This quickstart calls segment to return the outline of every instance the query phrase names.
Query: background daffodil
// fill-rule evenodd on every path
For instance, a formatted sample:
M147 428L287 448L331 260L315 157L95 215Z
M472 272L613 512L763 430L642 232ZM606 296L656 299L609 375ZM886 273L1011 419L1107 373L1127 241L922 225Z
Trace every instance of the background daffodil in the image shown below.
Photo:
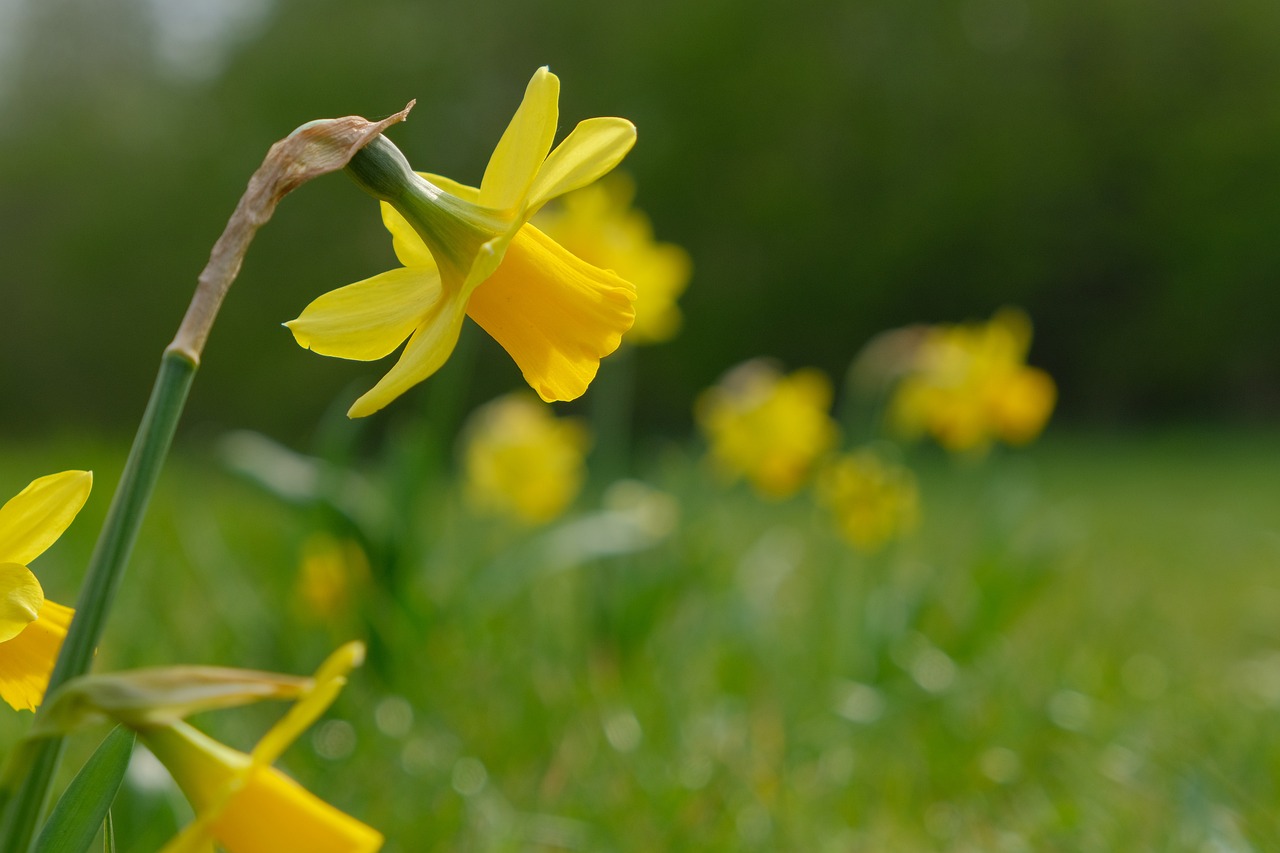
M829 414L833 393L829 378L815 369L802 369L785 376L767 361L753 360L734 368L716 386L704 392L696 401L695 416L709 442L712 459L718 468L730 477L745 477L760 494L772 498L784 498L796 493L808 478L816 461L836 444L839 430Z
M860 550L871 552L914 529L919 520L919 497L915 478L910 470L882 459L872 449L865 448L837 456L824 466L817 477L816 488L819 501L829 509L842 536Z
M909 364L889 403L889 418L900 433L912 437L926 432L951 452L985 451L994 440L1023 445L1034 439L1045 426L1056 401L1056 385L1046 372L1024 364L1033 331L1027 314L1015 309L1002 309L987 323L934 326L923 332L909 356Z
M73 610L46 599L40 583L26 565L56 541L70 524L87 499L92 485L92 473L85 471L67 471L36 479L0 509L0 697L17 710L34 710L41 702L60 648L73 616Z
M550 199L591 183L615 167L635 143L635 126L622 118L594 118L583 121L552 151L558 117L559 79L543 67L533 75L521 104L490 159L479 188L469 187L439 176L413 172L396 147L381 136L356 155L348 169L360 184L382 200L383 220L393 238L393 248L403 267L325 294L311 303L298 318L286 324L299 344L323 355L369 361L387 356L409 338L395 366L350 408L352 418L372 414L440 368L456 345L464 314L469 315L509 352L531 386L546 401L580 397L597 372L600 359L614 351L634 319L634 288L615 274L584 262L527 222Z
M548 406L525 392L506 396L490 402L473 414L468 425L464 455L466 495L469 503L479 511L512 517L531 525L542 524L559 516L578 494L586 478L585 455L589 442L586 430L576 419L556 419Z

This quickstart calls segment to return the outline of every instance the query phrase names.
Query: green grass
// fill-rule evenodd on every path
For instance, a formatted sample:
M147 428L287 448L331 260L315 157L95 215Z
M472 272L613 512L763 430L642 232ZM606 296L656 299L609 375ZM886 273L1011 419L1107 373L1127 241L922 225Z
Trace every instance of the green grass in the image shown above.
M387 851L621 850L1010 851L1277 849L1280 690L1280 439L1260 434L1184 432L1145 436L1062 435L974 466L919 452L924 524L911 540L872 558L848 550L806 498L772 504L710 478L693 452L678 447L656 457L643 478L678 506L678 523L667 536L636 552L574 559L565 546L584 539L547 530L525 533L467 515L451 485L405 484L403 459L363 471L383 503L360 511L375 574L342 612L319 620L298 605L294 588L299 549L310 533L349 524L321 506L290 506L187 447L166 473L97 659L99 669L184 662L310 672L338 642L363 636L372 655L325 720L281 764L320 795L388 833ZM0 486L12 493L38 474L76 465L96 468L98 490L72 531L34 566L52 598L69 602L120 466L115 448L51 442L0 455ZM120 851L154 851L185 808L157 775L132 774L115 817ZM280 710L262 707L203 716L196 723L234 745L247 748ZM0 743L11 744L30 718L10 713L0 718ZM572 524L598 509L599 499L584 499Z

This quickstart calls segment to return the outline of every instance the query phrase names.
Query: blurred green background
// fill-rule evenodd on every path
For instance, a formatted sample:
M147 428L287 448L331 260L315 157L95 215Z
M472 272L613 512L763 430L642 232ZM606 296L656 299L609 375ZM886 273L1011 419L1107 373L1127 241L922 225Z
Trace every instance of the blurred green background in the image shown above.
M679 338L611 361L577 413L635 374L639 437L632 469L673 512L672 526L633 552L590 551L612 472L593 459L593 481L564 521L526 531L467 512L449 457L462 413L522 382L507 356L476 328L443 373L379 415L352 426L340 413L388 367L315 357L280 327L317 295L396 264L373 202L338 175L291 194L254 244L211 339L178 439L98 658L99 669L198 661L308 673L340 641L364 636L373 652L332 712L283 762L308 787L389 833L388 853L428 850L1270 850L1280 843L1275 807L1280 748L1270 725L1280 705L1277 449L1280 226L1280 3L1092 0L574 2L261 0L0 0L0 498L55 469L93 467L98 485L80 520L35 567L53 600L71 602L155 371L213 242L268 145L310 118L416 109L391 135L417 167L476 182L533 69L547 63L562 77L562 134L582 117L615 114L635 120L641 141L625 163L660 239L686 246L696 265ZM773 504L710 477L690 423L692 399L733 364L763 354L839 376L871 335L905 323L984 319L1005 303L1025 307L1037 326L1030 361L1056 377L1062 399L1049 434L1035 447L956 462L929 446L901 452L920 478L922 526L916 535L875 557L851 551L808 495ZM229 472L216 439L243 428L327 460L302 464L318 494L277 495ZM361 542L373 572L327 615L303 605L297 566L319 531ZM154 851L187 813L161 771L139 767L117 809L123 850ZM247 747L279 709L200 718L202 729ZM3 713L0 743L13 744L31 718Z
M217 3L130 0L6 0L4 8L0 118L0 384L6 434L67 422L131 430L158 353L169 338L211 244L268 145L307 119L347 114L384 115L417 97L415 114L392 134L418 167L475 183L533 68L546 63L563 78L562 133L583 117L617 113L637 122L641 141L626 163L660 238L685 245L696 263L683 336L644 353L638 365L642 426L684 431L691 397L733 363L762 353L839 374L874 331L908 322L980 319L1007 302L1024 306L1037 324L1032 359L1060 380L1060 418L1108 422L1269 417L1280 408L1280 362L1271 321L1280 307L1280 204L1280 53L1275 48L1280 6L1243 0L1165 4L1141 0L793 1L579 3L245 0ZM394 265L372 202L339 176L297 191L254 245L210 345L187 423L258 428L297 442L336 394L351 399L386 368L320 359L299 349L280 325L320 293ZM485 339L472 392L476 402L519 383L504 355Z

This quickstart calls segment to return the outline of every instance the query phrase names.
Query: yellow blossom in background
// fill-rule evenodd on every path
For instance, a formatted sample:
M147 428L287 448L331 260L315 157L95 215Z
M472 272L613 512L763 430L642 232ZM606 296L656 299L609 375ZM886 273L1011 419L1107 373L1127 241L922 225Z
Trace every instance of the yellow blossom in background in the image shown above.
M58 654L74 613L72 609L45 599L42 587L27 565L56 541L70 524L87 499L92 485L92 473L84 471L68 471L38 478L0 508L0 697L17 710L34 710L41 702Z
M919 501L915 478L910 470L882 459L868 448L839 456L824 466L816 481L817 498L833 515L841 535L856 547L864 551L874 551L914 529L918 523Z
M929 327L920 337L907 371L895 389L889 405L889 422L909 438L926 433L952 452L983 451L995 440L1022 445L1034 439L1042 430L1056 402L1056 387L1046 372L1024 364L1031 338L1031 323L1022 311L1002 309L988 323Z
M356 590L367 582L370 576L369 560L361 546L352 539L340 539L325 533L317 533L307 539L303 546L297 582L297 597L304 614L309 618L321 621L331 620L348 612Z
M248 755L227 747L181 721L165 725L139 728L140 738L169 771L195 809L196 819L164 848L160 853L209 853L215 843L230 853L279 853L283 851L306 851L310 853L372 853L382 848L382 834L322 801L270 765L329 707L346 681L347 674L363 661L363 646L353 642L335 652L316 673L311 687Z
M817 459L834 447L839 432L829 413L833 392L830 380L816 369L800 369L786 376L764 360L754 360L731 370L718 385L700 394L695 406L695 417L710 446L711 457L718 468L731 477L745 477L758 492L768 497L783 498L794 494L807 480Z
M587 431L577 420L555 417L547 405L525 394L511 394L488 403L472 415L464 432L465 444L463 454L465 495L469 503L479 512L510 517L531 525L546 523L562 514L580 491L586 476L585 456L589 443Z
M681 315L675 301L687 287L692 271L692 264L687 252L675 244L655 242L651 223L646 215L631 206L635 191L634 182L626 175L615 172L593 184L563 196L556 204L543 209L534 221L545 233L581 259L599 268L611 270L634 285L636 291L634 324L624 339L633 344L658 343L672 339L679 330Z
M635 126L622 118L594 118L583 121L552 151L558 120L559 79L543 67L533 75L523 100L490 159L478 190L436 175L412 172L398 150L381 136L354 157L348 171L382 199L383 222L392 235L395 254L404 266L328 293L311 302L299 317L287 324L299 344L320 354L356 360L380 360L409 339L396 365L349 409L354 418L375 412L441 368L456 345L465 313L470 316L508 351L533 389L546 401L580 397L597 372L600 359L614 351L634 320L634 288L626 280L581 260L527 221L549 200L595 181L616 166L635 143ZM397 182L388 182L385 175L398 169Z

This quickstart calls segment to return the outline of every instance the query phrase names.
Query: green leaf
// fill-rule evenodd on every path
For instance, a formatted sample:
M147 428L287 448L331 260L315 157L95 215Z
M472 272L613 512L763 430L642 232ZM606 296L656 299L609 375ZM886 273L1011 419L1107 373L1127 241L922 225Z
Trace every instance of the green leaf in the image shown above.
M88 849L107 816L127 769L135 740L133 732L122 727L115 727L77 774L55 806L33 848L33 853L81 853Z
M104 842L104 853L116 853L116 846L114 832L114 823L112 813L109 809L103 826Z

